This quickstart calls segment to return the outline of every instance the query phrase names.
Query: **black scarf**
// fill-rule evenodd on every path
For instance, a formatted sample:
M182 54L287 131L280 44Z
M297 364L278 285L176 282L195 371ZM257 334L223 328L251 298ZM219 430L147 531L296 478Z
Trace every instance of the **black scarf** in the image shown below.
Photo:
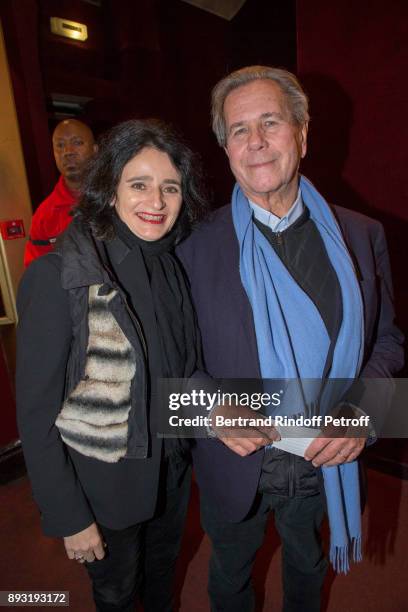
M160 240L150 242L140 239L118 218L114 218L114 224L115 232L132 252L132 257L142 257L147 274L147 283L146 292L150 293L156 322L157 332L160 349L160 360L154 359L154 363L149 362L151 374L157 377L181 378L191 376L195 369L197 358L197 342L195 316L184 274L177 260L171 252L176 239L176 231L172 230ZM144 329L148 345L148 352L153 350L149 345L149 337L153 330ZM132 294L131 287L123 287Z

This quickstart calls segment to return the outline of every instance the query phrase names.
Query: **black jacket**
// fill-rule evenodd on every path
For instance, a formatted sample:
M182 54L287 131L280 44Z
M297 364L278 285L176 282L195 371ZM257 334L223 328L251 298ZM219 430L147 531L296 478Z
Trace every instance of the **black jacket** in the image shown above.
M107 263L106 248L119 265L127 265L128 248L117 238L106 245L79 229L75 221L67 231L59 249L33 262L24 274L18 293L17 305L19 316L17 335L17 415L22 444L34 497L41 511L43 530L49 536L68 536L85 528L94 521L115 530L152 518L156 504L160 466L162 441L150 431L151 416L146 401L146 372L143 339L136 318L129 310L123 293L116 283ZM108 290L113 287L119 292L110 304L111 311L134 349L136 357L136 373L131 386L132 408L129 414L128 456L113 465L84 456L64 444L54 423L65 398L83 376L88 335L87 317L88 307L88 287L93 284L104 284Z
M210 376L223 379L260 379L260 368L252 310L241 281L239 269L239 246L233 226L230 205L216 211L208 222L203 223L177 250L188 275L202 339L204 364ZM339 207L334 208L345 240L356 267L364 305L365 339L362 377L386 378L394 375L403 365L403 336L395 324L391 275L384 231L380 223L356 212ZM202 492L216 505L225 520L241 521L250 510L257 491L264 457L263 449L246 457L240 457L217 440L199 440L194 451L193 458L197 479ZM290 458L278 452L275 466L276 493L305 495L315 490L316 478L313 467L298 457Z

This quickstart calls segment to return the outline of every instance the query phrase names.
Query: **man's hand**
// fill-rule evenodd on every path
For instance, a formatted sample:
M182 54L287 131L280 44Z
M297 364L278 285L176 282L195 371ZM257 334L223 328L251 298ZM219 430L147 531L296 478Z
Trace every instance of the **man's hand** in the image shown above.
M305 460L311 460L315 467L323 466L327 467L341 464L353 461L357 458L365 446L370 431L368 426L339 426L329 425L324 428L320 434L309 446L306 450L305 455ZM337 407L334 416L338 418L356 418L361 415L359 410L346 403Z
M237 424L239 418L245 420L254 418L260 421L265 418L260 414L248 407L244 406L237 406L221 405L214 409L211 415L213 424L212 429L218 438L231 450L241 456L246 456L259 449L275 441L280 439L280 435L275 428L262 425L262 423L257 423L256 427L241 425L230 426L226 425L222 426L216 426L215 421L217 416L221 416L225 419L233 419Z
M69 559L75 559L81 563L86 561L91 562L95 560L95 558L99 560L105 556L104 544L99 530L95 522L90 525L90 526L78 533L64 538L64 544Z
M311 461L315 467L325 466L326 467L337 465L344 463L350 462L356 459L364 448L366 442L366 438L340 438L318 437L307 447L305 454L305 459Z

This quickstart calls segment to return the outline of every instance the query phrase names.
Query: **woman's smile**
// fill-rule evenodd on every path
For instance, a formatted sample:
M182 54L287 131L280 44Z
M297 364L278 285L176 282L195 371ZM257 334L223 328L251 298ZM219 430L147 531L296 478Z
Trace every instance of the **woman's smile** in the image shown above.
M144 222L154 224L161 224L165 221L166 215L160 214L156 214L144 212L138 212L140 213L136 213L137 217L143 221Z

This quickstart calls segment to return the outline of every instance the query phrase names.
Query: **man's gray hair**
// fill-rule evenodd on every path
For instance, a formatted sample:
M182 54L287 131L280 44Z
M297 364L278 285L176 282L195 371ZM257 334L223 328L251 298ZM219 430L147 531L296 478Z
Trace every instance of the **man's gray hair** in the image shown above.
M277 83L280 87L286 99L293 123L301 127L309 121L308 104L308 99L296 76L287 70L272 67L262 66L249 66L233 72L225 77L217 83L212 92L212 106L211 110L212 118L212 127L220 146L225 146L227 140L226 127L224 113L224 107L225 99L232 90L251 82L260 79L269 79Z

